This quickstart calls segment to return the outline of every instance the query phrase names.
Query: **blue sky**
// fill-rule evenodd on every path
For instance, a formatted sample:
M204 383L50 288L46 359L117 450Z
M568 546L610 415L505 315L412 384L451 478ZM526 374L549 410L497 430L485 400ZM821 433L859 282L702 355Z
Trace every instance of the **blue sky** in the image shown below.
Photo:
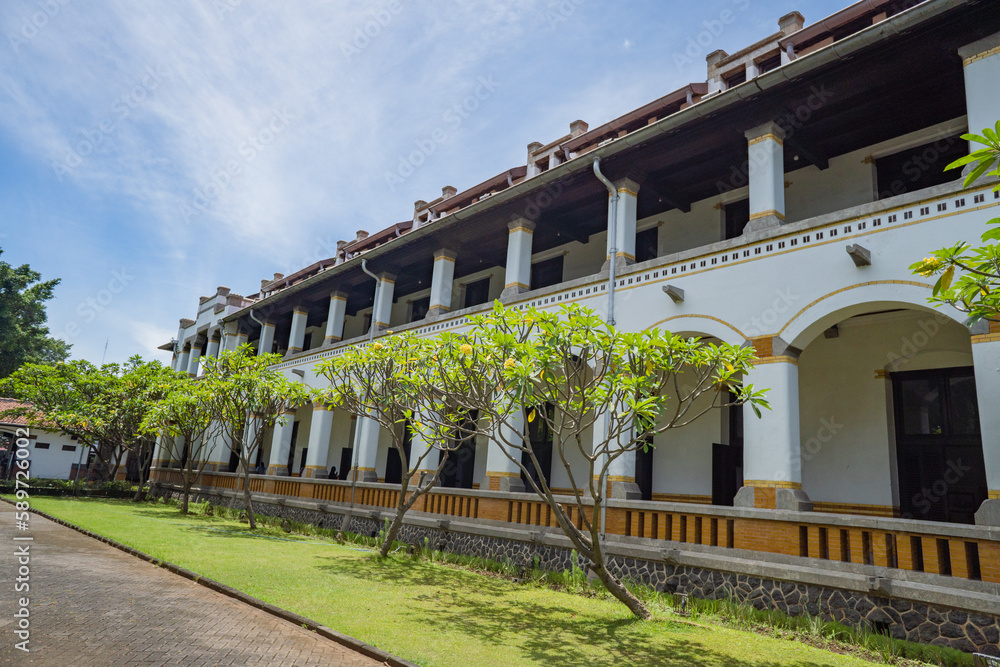
M703 0L699 2L564 0L423 1L375 0L368 2L229 0L3 0L0 9L0 239L4 262L28 263L46 277L63 279L48 310L51 333L73 344L73 356L96 361L119 361L136 354L168 361L170 356L154 348L174 336L179 318L193 316L199 298L222 284L243 295L256 292L262 279L333 255L336 241L411 218L414 200L436 198L445 184L464 189L525 160L527 143L557 139L578 117L595 126L690 82L705 80L705 54L719 48L732 52L777 30L777 17L797 8L810 24L845 6L845 0ZM400 176L399 161L421 144L434 147L421 166ZM479 99L458 113L455 106L478 94Z

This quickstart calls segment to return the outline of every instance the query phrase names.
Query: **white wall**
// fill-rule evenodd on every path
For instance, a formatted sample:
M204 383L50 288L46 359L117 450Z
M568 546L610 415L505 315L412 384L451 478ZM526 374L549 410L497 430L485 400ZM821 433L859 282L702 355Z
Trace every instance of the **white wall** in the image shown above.
M69 437L60 433L41 430L32 428L30 432L33 437L30 438L29 455L30 466L29 470L31 478L64 479L69 479L73 465L80 462L81 452L80 444ZM82 455L86 465L88 452L84 451ZM47 449L39 448L38 444L49 444Z

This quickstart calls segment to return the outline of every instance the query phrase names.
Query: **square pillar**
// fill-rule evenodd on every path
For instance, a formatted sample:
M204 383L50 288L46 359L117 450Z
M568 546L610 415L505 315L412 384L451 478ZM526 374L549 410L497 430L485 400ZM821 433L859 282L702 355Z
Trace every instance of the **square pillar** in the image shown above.
M347 293L339 291L331 292L326 331L324 341L324 345L330 345L342 340L346 313Z
M304 477L308 478L325 479L329 477L328 457L334 412L323 403L316 403L313 407L307 450Z
M192 377L197 377L199 370L199 366L202 349L202 343L196 341L192 344L189 356L187 372Z
M293 310L288 344L287 349L287 355L296 354L303 351L303 348L308 316L308 310L301 306Z
M452 294L455 262L457 255L455 251L446 248L435 251L428 313L428 317L439 317L450 311Z
M783 145L785 133L776 123L769 122L745 132L748 143L748 155L750 218L745 231L755 231L785 224Z
M486 470L481 488L492 491L511 492L525 492L526 488L521 476L521 468L505 454L505 450L516 460L520 460L522 451L507 447L504 442L521 445L525 426L525 417L523 409L519 407L508 420L509 425L500 425L496 436L491 436L488 442Z
M635 451L629 451L620 455L610 463L606 479L607 485L606 493L608 498L641 500L642 493L635 481ZM593 445L594 451L600 449L608 435L610 416L606 413L597 418L593 425ZM634 426L630 426L618 436L617 441L610 441L606 447L606 453L613 453L619 446L628 446L632 439ZM595 473L599 473L600 469L603 465L603 457L595 461Z
M190 345L184 345L181 352L178 356L176 362L176 371L183 373L188 373L189 363Z
M525 218L518 218L508 223L508 247L505 272L505 286L501 294L501 299L526 292L531 289L530 282L533 233L535 227L535 223Z
M220 334L217 332L210 337L205 355L210 358L217 358L220 350Z
M391 315L391 310L393 301L394 287L396 277L393 273L383 272L378 275L379 283L373 310L372 319L372 323L375 333L388 329L390 325Z
M798 351L790 347L776 336L766 336L750 340L756 352L755 369L745 376L745 381L757 387L770 389L767 396L772 410L762 410L762 416L758 419L750 405L744 405L744 485L737 493L734 504L739 507L749 507L803 511L812 511L812 502L802 489L798 373Z
M275 422L272 433L272 438L267 473L268 475L289 476L288 463L292 441L292 433L294 425L295 410L287 408L279 420Z
M275 324L266 319L262 325L258 345L257 354L260 355L270 353L272 352L275 332Z
M228 466L231 450L229 443L229 438L219 426L219 422L213 422L212 428L208 430L215 436L209 443L204 454L206 461L205 472L213 472L223 470Z
M355 445L358 449L356 461L358 466L354 472L357 476L357 482L377 482L376 467L380 426L377 421L364 417L359 417L357 424L357 435Z
M1000 526L1000 410L997 410L997 401L1000 396L1000 324L992 323L989 333L972 337L972 348L981 434L988 490L988 497L976 513L975 520L978 525Z
M404 470L402 474L406 475L412 470L414 474L411 483L419 484L426 476L434 474L440 462L440 450L432 446L424 431L419 428L411 434L411 443L409 460L407 464L410 470ZM415 462L422 456L424 457L420 464L420 467L414 470ZM409 429L410 424L404 426Z
M233 349L239 348L241 346L248 343L248 334L239 327L234 337L234 345Z
M957 53L962 57L969 133L980 134L984 128L994 128L1000 114L1000 88L997 84L1000 79L1000 32L960 48ZM972 143L969 151L981 150L984 146Z
M222 351L231 351L237 347L236 339L238 331L238 322L225 322L222 327L222 343L221 347Z
M613 181L618 193L616 213L616 235L615 242L617 267L625 267L635 263L635 249L637 214L637 198L640 185L629 177ZM610 250L611 246L609 238L607 247L606 258L602 270L607 271L610 260ZM612 201L609 194L609 214Z

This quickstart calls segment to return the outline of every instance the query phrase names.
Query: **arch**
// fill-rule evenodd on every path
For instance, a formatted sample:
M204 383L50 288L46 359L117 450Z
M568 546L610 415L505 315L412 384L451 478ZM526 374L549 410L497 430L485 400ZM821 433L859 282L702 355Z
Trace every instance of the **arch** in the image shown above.
M871 281L842 288L818 298L793 315L777 334L792 347L804 350L811 341L828 328L850 317L878 310L902 308L942 314L964 326L965 317L961 312L949 307L936 309L927 301L932 285L913 281Z
M652 328L663 325L673 333L692 333L699 336L708 336L716 338L724 342L735 345L742 345L749 337L727 321L713 316L701 314L683 314L673 316L652 324L648 328ZM667 325L668 321L675 324Z

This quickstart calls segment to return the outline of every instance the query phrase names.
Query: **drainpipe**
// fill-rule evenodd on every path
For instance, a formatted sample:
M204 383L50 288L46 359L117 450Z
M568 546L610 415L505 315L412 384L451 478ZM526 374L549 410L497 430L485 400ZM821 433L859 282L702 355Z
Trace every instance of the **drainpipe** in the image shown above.
M360 442L361 422L360 418L356 420L354 439L354 445L352 455L352 465L351 470L355 472L351 477L351 496L349 512L346 516L340 530L341 533L346 532L349 522L353 515L355 500L357 477L357 466ZM364 272L375 280L375 293L373 303L373 311L372 320L369 330L369 343L371 343L374 337L375 322L374 317L374 309L377 305L380 288L380 282L377 276L367 268L366 259L362 258L361 263L361 267Z
M618 196L617 189L611 181L604 176L600 169L600 156L594 158L593 169L595 174L607 188L610 194L610 206L608 230L610 263L609 267L608 306L607 323L613 327L615 323L614 314L614 304L617 252L616 244L617 226L617 210ZM608 498L604 497L601 510L601 520L599 538L603 544L606 537L607 509ZM606 496L606 473L607 467L602 461L602 472L600 478L600 493ZM605 432L606 440L610 433L610 418L606 421Z

